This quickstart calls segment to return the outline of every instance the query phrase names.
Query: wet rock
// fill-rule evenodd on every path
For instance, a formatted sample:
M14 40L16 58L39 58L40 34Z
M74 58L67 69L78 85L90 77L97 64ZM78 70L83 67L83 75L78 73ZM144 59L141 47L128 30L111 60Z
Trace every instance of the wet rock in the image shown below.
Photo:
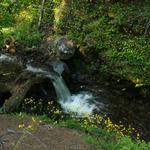
M65 37L61 37L57 38L54 42L53 47L54 45L54 50L58 58L64 60L70 59L74 54L75 53L75 49L72 41L67 40Z
M68 59L74 55L75 49L74 50L73 42L69 41L63 37L64 38L60 38L55 41L57 53L60 58L64 59Z
M16 62L11 61L7 60L3 61L0 60L0 83L3 83L1 82L5 83L10 82L14 80L15 80L15 79L21 71L23 68L23 66ZM8 59L7 57L6 59Z
M65 63L59 60L55 59L51 59L46 56L48 55L42 55L42 59L41 61L40 57L42 53L38 53L38 51L26 59L24 55L20 56L16 54L15 55L10 53L0 53L0 106L7 112L12 112L18 110L23 100L26 96L27 94L34 85L39 84L45 82L48 78L48 74L50 77L49 79L53 80L53 76L55 78L56 75L60 76L64 71L67 66ZM8 92L10 96L6 96ZM37 56L39 57L34 57Z
M79 83L83 83L86 84L84 83L88 84L92 82L92 80L91 80L89 75L88 74L84 74L76 73L77 74L73 74L72 77L73 80Z

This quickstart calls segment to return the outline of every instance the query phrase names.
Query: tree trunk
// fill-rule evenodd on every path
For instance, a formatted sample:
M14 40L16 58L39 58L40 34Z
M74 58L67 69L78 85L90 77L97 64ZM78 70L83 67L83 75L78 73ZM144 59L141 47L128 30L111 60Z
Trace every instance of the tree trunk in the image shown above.
M38 24L39 29L41 26L42 19L43 15L44 9L45 0L42 0L42 2L41 6L39 19Z

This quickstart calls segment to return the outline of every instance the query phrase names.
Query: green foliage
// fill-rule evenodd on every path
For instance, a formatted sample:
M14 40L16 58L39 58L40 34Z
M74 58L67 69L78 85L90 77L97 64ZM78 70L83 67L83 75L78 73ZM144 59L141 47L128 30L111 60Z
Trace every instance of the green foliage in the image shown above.
M112 71L112 74L119 75L126 78L131 80L136 84L135 80L138 79L140 79L141 83L142 83L146 85L150 85L149 75L150 75L149 69L150 69L149 57L150 55L150 46L149 48L150 41L148 37L146 36L139 36L141 37L136 37L128 39L121 39L120 37L119 46L120 47L115 46L110 49L105 53L106 57L105 66L106 66L108 70ZM114 67L113 68L113 69L110 68Z
M102 136L103 138L107 137L106 141L114 139L114 137L120 138L124 136L135 137L133 138L137 140L141 139L141 137L139 133L133 128L131 126L127 127L121 124L116 124L111 121L110 118L105 115L106 116L101 116L98 114L91 115L87 113L83 114L80 116L78 116L74 113L68 112L64 112L57 106L55 106L54 101L48 101L46 102L40 99L41 100L37 100L32 98L26 98L23 103L21 111L26 112L32 114L36 114L41 115L45 114L50 117L48 118L44 118L49 120L50 119L54 121L55 122L59 123L62 127L75 128L87 133L91 134L95 136Z
M0 114L3 113L5 112L1 109L3 108L0 108Z
M97 62L97 60L101 60L101 66L100 71L106 72L110 72L115 75L131 80L136 84L136 80L140 81L140 85L150 85L149 73L150 67L149 59L150 53L150 39L149 37L150 33L149 20L150 14L149 9L150 1L146 0L142 1L135 1L123 0L119 1L109 0L104 1L102 0L86 0L82 1L74 0L66 1L68 0L53 0L45 2L45 9L43 17L42 28L45 23L51 30L52 34L54 30L58 34L67 35L71 39L76 42L81 52L90 60ZM8 37L12 37L16 42L25 47L33 47L38 46L43 36L37 27L39 11L40 1L28 0L18 0L14 1L8 0L3 0L0 4L0 46L2 47L5 39ZM46 34L48 34L47 29L46 30Z
M36 1L30 0L25 1L21 0L14 1L8 0L3 0L0 4L0 34L0 40L1 38L0 46L3 46L4 43L3 43L6 38L11 37L19 44L26 47L30 47L34 46L38 44L42 37L42 33L40 33L37 27L37 23L39 8L39 1L37 0Z
M116 140L118 141L113 140L113 137L111 140L101 139L99 137L99 141L98 139L91 136L87 136L86 138L85 136L86 141L97 148L97 149L112 150L149 150L150 146L150 145L144 142L136 141L136 142L131 140L129 137L121 137L123 138Z
M16 29L12 35L14 36L16 41L20 44L22 44L26 46L32 47L33 46L37 46L41 40L42 36L42 32L41 34L36 26L29 25L31 24L25 23L27 24L22 24Z
M28 98L24 99L24 100L21 107L21 111L33 114L37 114L40 115L47 114L51 119L55 119L54 120L63 118L63 112L60 110L58 105L56 105L56 99L55 101L43 99L35 99L31 97L32 98Z
M4 37L3 39L3 34L0 29L0 47L3 43L3 41Z
M57 6L58 12L62 12L57 14L59 21L56 25L56 32L60 34L67 34L70 39L75 40L80 50L87 58L92 58L88 60L96 61L101 59L101 67L99 71L108 72L114 75L120 76L121 78L125 78L132 81L136 84L145 85L150 85L149 73L150 67L149 59L150 55L150 37L149 39L150 32L150 28L148 24L150 15L149 9L150 1L146 0L142 1L133 1L123 0L118 2L114 1L98 1L84 1L80 2L76 0L65 3L64 8ZM62 7L62 2L58 4Z

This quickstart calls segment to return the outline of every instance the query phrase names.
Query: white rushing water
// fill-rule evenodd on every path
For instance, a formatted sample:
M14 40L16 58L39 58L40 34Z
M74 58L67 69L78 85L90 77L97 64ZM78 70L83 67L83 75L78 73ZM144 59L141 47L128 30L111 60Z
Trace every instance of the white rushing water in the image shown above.
M52 82L54 86L56 93L58 100L59 98L59 103L60 101L64 103L64 102L69 101L70 101L71 95L71 94L62 77L62 76L59 77L58 75L57 79L56 77L54 81L53 79Z
M60 75L60 77L53 81L52 82L55 88L56 93L59 100L59 102L61 105L61 106L65 112L72 112L77 114L78 115L85 115L87 116L92 114L94 109L96 108L95 104L90 104L90 101L95 98L93 96L91 93L84 92L77 94L71 95L71 93L65 83L62 77Z
M94 100L94 98L91 93L78 93L80 94L75 94L70 97L70 99L64 102L62 101L60 101L60 103L65 112L73 112L80 116L81 115L85 115L87 116L92 114L94 109L97 107L93 104L90 104L90 102L93 98Z
M59 104L60 103L62 107L65 112L73 112L77 114L78 115L83 115L81 114L88 115L92 114L93 110L97 107L93 104L88 103L93 99L94 99L93 95L90 93L84 92L77 94L75 94L71 95L71 93L65 83L65 82L61 76L56 78L54 79L56 80L52 81L55 88L56 93L59 100Z
M34 73L38 73L45 74L45 75L49 73L48 72L43 70L43 69L31 66L32 65L26 65L27 68L25 69Z
M16 57L7 55L5 54L0 54L0 61L12 61L12 62L16 60Z
M34 73L39 73L44 75L50 78L54 86L56 93L58 99L61 106L65 112L73 112L77 114L78 115L91 115L93 111L96 107L95 104L90 104L90 101L94 98L91 93L84 92L77 94L71 95L71 93L66 85L64 80L63 79L60 75L56 73L52 73L44 70L41 68L36 68L30 65L27 65L27 70L28 70Z

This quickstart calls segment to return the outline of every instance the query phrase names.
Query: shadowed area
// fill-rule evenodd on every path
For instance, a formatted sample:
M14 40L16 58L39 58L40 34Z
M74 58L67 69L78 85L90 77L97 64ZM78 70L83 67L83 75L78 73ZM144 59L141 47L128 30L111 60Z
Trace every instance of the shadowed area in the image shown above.
M6 92L0 92L0 107L2 107L6 99L9 99L11 97L11 93L8 91L4 91Z

